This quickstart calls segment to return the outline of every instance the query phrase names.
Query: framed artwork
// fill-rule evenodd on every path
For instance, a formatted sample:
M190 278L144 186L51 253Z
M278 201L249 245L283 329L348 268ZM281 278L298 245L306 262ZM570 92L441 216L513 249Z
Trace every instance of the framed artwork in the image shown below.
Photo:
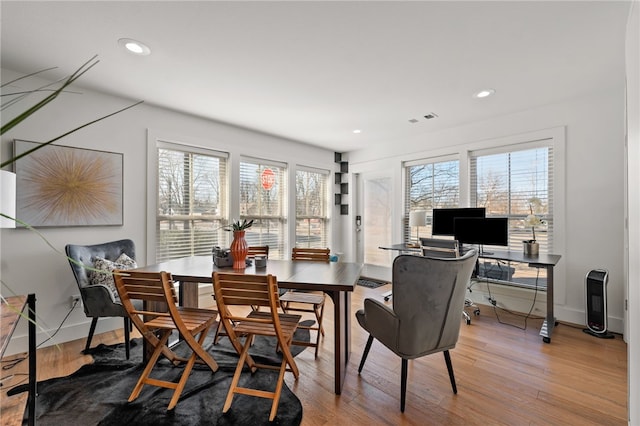
M110 152L70 147L51 144L27 155L15 162L16 182L16 218L34 227L123 225L123 154ZM15 139L14 152L16 156L35 148L39 143Z

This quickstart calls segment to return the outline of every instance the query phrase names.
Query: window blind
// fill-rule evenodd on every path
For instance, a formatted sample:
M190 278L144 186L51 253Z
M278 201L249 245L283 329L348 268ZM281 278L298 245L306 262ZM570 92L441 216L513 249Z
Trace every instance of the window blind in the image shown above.
M535 239L539 243L539 253L552 252L554 219L553 214L553 149L550 141L538 141L518 147L505 147L496 150L472 152L470 156L470 193L472 206L485 207L487 217L508 217L509 250L523 251L523 241ZM480 265L480 275L491 277L525 287L546 287L546 273L544 269L528 268L526 264L513 263L505 265L492 265L486 262ZM544 223L533 230L525 225L525 218L532 213L541 218Z
M512 150L488 153L472 152L470 158L470 193L472 206L485 207L487 216L509 217L509 249L522 250L522 240L533 240L533 231L524 225L524 219L531 213L535 214L543 220L544 224L535 228L535 236L542 252L552 251L553 219L553 150L550 145Z
M296 228L295 243L296 247L315 248L328 248L328 230L329 226L328 207L328 189L329 171L317 171L302 169L296 170Z
M227 236L222 227L228 222L226 204L228 187L227 178L227 154L172 144L160 144L157 151L158 161L156 240L156 260L160 261L194 255L210 254L213 246L226 244Z
M245 235L248 245L269 245L269 258L280 259L289 258L285 251L287 237L287 208L286 204L287 184L287 170L285 164L270 161L243 157L240 163L240 219L254 220L253 226L247 230Z

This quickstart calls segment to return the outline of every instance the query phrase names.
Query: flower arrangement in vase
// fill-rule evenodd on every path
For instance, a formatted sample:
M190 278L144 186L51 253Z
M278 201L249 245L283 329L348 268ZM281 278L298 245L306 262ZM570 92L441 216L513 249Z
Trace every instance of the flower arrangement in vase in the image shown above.
M231 228L233 232L233 240L230 246L230 250L233 261L233 269L244 269L246 266L246 259L248 251L248 246L245 237L245 230L249 228L253 225L253 220L247 221L246 219L242 221L237 220L232 223Z
M539 245L536 239L535 228L545 223L541 218L534 214L533 203L535 201L531 201L529 205L530 213L524 220L524 226L532 229L532 240L523 240L524 248L524 253L530 255L538 255L539 251Z

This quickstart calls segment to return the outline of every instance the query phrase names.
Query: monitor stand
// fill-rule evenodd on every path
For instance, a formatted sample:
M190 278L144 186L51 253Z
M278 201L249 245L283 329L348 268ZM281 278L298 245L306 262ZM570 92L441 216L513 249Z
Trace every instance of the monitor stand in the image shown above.
M485 251L482 244L480 244L479 246L478 244L479 250L479 254L480 256L487 255L492 255L495 253L491 252Z

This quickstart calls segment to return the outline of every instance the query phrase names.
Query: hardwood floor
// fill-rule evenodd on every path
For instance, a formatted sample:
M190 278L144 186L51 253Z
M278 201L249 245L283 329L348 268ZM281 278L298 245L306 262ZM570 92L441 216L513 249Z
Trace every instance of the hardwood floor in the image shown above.
M498 321L492 307L481 306L482 315L473 318L469 327L461 320L461 335L457 346L451 353L458 389L457 396L452 393L443 356L436 354L411 361L409 365L406 410L402 414L399 409L400 379L400 359L375 340L361 375L356 372L367 336L354 319L352 323L352 352L342 396L333 393L333 373L332 310L329 305L325 311L325 328L327 335L322 339L318 358L314 359L312 350L307 349L296 358L301 374L298 382L288 373L285 381L301 401L304 409L302 425L326 425L341 424L364 425L488 425L627 425L627 364L626 345L618 334L614 340L598 339L582 332L581 327L561 324L554 331L551 344L544 344L538 334L542 319L528 319L526 331L507 324L524 327L524 318L500 312ZM55 347L42 348L38 352L38 380L67 375L92 360L90 356L83 356L84 338ZM26 399L26 394L8 397L5 391L26 378L22 375L3 381L0 409L1 424L7 426L20 425ZM358 287L352 297L352 313L361 308L364 297L377 297L390 286L374 289ZM95 344L121 342L122 332L108 332L95 337ZM2 377L26 371L26 360L14 368L2 371Z

